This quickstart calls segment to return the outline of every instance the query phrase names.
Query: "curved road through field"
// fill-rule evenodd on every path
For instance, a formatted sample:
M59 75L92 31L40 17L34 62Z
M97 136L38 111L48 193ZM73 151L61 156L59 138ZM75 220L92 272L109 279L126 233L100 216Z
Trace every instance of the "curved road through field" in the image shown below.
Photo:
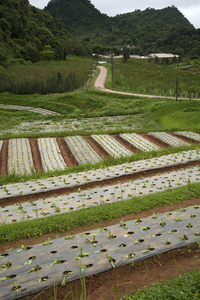
M105 84L108 72L106 68L102 66L98 66L99 70L100 68L100 73L96 80L95 80L94 84L94 88L105 92L116 93L118 94L129 95L141 97L155 98L160 98L167 99L165 98L171 99L175 99L175 97L173 97L153 95L140 94L132 93L117 91L105 88ZM189 98L180 98L178 99L185 100L192 100ZM195 100L200 100L200 99L192 99Z

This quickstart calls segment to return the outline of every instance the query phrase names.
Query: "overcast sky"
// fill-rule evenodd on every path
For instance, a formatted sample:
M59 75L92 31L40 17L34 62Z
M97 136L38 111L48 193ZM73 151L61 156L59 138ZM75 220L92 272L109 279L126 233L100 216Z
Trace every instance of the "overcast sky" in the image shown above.
M200 0L172 0L174 1L166 0L155 0L151 1L147 0L134 0L136 1L130 0L91 0L91 3L99 10L103 13L105 13L110 16L114 16L118 14L135 11L135 9L139 9L144 10L149 7L157 9L166 8L164 7L175 5L183 14L196 28L200 28ZM49 0L28 0L32 5L42 9L48 4Z

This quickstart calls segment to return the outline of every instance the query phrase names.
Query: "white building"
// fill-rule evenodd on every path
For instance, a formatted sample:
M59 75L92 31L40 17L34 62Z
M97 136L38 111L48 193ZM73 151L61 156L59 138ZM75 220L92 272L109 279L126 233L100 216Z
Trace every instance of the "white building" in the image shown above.
M153 54L149 54L148 57L149 58L156 58L156 57L160 59L166 58L171 59L175 57L178 58L179 56L179 55L168 53L151 53Z

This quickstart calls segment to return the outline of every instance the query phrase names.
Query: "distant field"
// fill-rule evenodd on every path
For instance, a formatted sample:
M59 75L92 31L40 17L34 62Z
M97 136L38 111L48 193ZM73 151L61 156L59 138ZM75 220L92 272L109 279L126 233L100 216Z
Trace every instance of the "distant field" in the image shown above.
M141 60L137 59L130 59L124 64L121 59L114 59L114 89L122 91L133 92L143 94L141 93L166 96L174 96L176 91L177 63L171 64L155 63L155 60L150 61L145 59ZM200 64L198 60L192 60L194 61L181 62L179 65L179 96L184 97L200 98ZM110 78L107 82L106 87L111 88L111 70L110 72Z

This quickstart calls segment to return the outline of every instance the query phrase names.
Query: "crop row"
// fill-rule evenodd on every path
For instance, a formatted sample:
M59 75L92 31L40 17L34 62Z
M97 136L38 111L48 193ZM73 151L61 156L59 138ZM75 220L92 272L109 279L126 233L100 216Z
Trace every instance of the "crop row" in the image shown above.
M86 141L82 136L73 136L71 137L66 137L65 140L71 151L78 162L80 164L84 164L88 162L93 163L99 162L101 159L100 157L95 151Z
M57 189L61 189L67 187L72 187L91 182L101 182L101 181L113 178L118 178L125 175L131 175L139 172L163 168L166 167L174 166L200 160L200 150L190 150L177 153L169 154L158 157L127 163L94 170L90 170L78 173L73 173L68 175L64 175L57 177L53 177L45 179L39 179L37 180L18 183L5 185L0 187L1 192L0 195L0 199L19 196L22 195L26 195L43 192L44 191L51 191Z
M50 215L60 214L64 214L74 210L78 210L108 203L112 203L127 200L134 196L142 196L159 192L187 185L189 183L193 183L200 182L200 167L193 167L188 169L182 169L178 171L171 172L161 175L154 176L127 182L125 183L119 183L111 186L109 185L102 187L98 187L83 191L48 198L40 199L34 202L26 202L21 204L6 206L8 207L0 209L1 219L0 223L5 222L7 223L20 221L22 219L39 218L43 218Z
M200 234L200 226L198 220L200 216L200 207L195 205L187 208L160 214L154 214L145 218L131 219L125 222L122 220L118 223L114 225L54 239L49 239L42 243L31 246L23 245L17 249L11 249L0 256L0 281L1 295L2 299L13 299L17 296L21 297L44 290L48 287L55 287L56 283L65 286L66 282L79 279L80 274L87 276L139 261L165 252L177 248L190 245L196 241Z
M135 147L142 151L148 151L159 150L160 148L156 145L152 143L143 137L138 134L134 133L127 133L129 134L123 133L125 134L121 134L120 136L131 144Z
M127 149L115 140L112 136L106 135L92 135L92 138L103 147L106 152L110 154L112 157L117 158L123 156L131 156L133 153Z
M8 105L0 104L0 108L8 109L19 110L24 110L31 111L36 113L40 113L46 115L60 115L59 113L45 109L41 108L32 107L24 106L12 105Z
M189 145L189 143L183 141L176 137L164 132L151 132L147 134L151 136L152 136L164 142L173 147L176 147L185 145Z
M34 171L34 167L31 150L30 144L28 139L24 138L26 139L12 139L9 141L8 154L8 174L14 174L12 173L19 174L32 174Z
M61 154L61 152L59 148L57 143L56 138L42 138L38 139L38 145L41 156L41 158L43 169L46 172L50 171L48 170L64 169L67 167Z
M9 139L8 174L30 174L35 171L29 141L28 139ZM40 151L41 161L44 172L51 171L49 170L63 169L68 168L62 156L61 152L57 143L56 138L40 138L37 140L39 151ZM80 136L76 136L72 137L66 137L65 140L72 153L79 164L84 164L88 162L93 163L99 162L101 158L85 139ZM130 156L134 154L121 144L113 137L109 135L92 135L92 137L108 154L115 158L123 156ZM132 133L128 134L121 134L120 136L141 151L146 151L159 150L158 146L136 133ZM189 145L189 143L185 142L174 136L163 132L152 132L148 134L159 139L172 146ZM192 132L184 132L180 134L199 141L200 139L200 135ZM0 141L0 151L4 142Z
M176 136L177 135L183 136L188 138L193 139L200 142L200 134L192 132L184 131L181 132L180 130L179 132L175 132Z

